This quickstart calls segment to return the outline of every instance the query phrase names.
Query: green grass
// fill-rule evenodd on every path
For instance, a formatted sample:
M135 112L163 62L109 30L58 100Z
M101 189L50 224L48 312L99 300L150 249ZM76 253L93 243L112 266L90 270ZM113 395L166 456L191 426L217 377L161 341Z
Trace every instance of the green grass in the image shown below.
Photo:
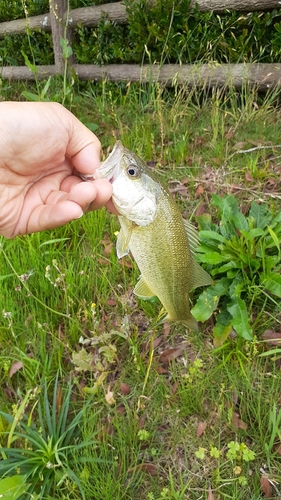
M79 424L80 440L72 442L71 469L80 482L86 500L138 499L143 500L195 500L207 497L210 486L216 499L261 499L260 468L264 468L280 490L280 456L276 450L281 437L278 415L280 411L280 364L274 355L259 357L262 352L273 348L260 337L266 329L280 333L281 316L265 308L262 320L256 327L253 340L249 342L231 335L220 347L213 349L213 319L202 325L200 335L173 324L169 334L166 325L154 326L161 307L159 302L141 301L131 294L139 273L134 262L128 256L119 263L114 252L118 219L102 209L57 230L1 241L0 407L3 412L13 415L20 411L30 426L37 423L39 401L46 387L51 405L57 376L62 394L66 394L70 377L73 384L69 405L69 417L83 409L83 418ZM96 132L102 143L104 159L117 139L148 161L163 182L174 188L182 183L186 190L175 190L175 197L183 213L194 222L198 208L204 204L204 211L216 218L217 213L211 202L211 194L235 194L241 210L245 212L253 200L264 200L274 215L280 208L281 149L273 148L280 143L280 111L278 105L279 93L260 95L245 87L240 95L232 89L212 92L176 88L164 89L157 85L76 84L65 102L84 123L97 124ZM51 499L81 499L81 494L72 474L70 478L58 466ZM38 89L2 83L2 98L19 99L23 90L37 93ZM0 416L0 446L7 447L7 433L11 432L11 424ZM59 100L60 78L50 82L45 98ZM236 155L236 149L249 149L258 145L273 147ZM9 371L16 360L24 366L10 378ZM94 439L95 443L82 450L74 445ZM179 349L184 341L186 347L174 358L169 348ZM14 442L20 449L27 446L26 438ZM51 496L41 495L39 480L36 498L44 500ZM60 395L54 405L59 417L61 410ZM34 395L21 407L29 390ZM26 500L31 496L26 492L20 498ZM70 457L66 455L64 466L69 465ZM202 426L206 428L201 435L196 434ZM244 176L250 171L253 181ZM163 351L169 360L163 361Z

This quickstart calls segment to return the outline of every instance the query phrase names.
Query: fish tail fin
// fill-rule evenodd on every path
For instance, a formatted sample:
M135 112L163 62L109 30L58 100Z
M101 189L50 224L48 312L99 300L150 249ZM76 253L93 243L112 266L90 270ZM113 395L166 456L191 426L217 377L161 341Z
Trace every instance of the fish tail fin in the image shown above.
M183 324L186 328L195 332L199 332L200 331L198 323L191 313L189 313L186 318L187 319L182 319L172 318L168 315L160 322L168 321L174 322L173 321Z
M186 320L182 320L181 323L186 327L191 330L195 332L199 332L199 326L197 322L194 317L190 314L188 318Z

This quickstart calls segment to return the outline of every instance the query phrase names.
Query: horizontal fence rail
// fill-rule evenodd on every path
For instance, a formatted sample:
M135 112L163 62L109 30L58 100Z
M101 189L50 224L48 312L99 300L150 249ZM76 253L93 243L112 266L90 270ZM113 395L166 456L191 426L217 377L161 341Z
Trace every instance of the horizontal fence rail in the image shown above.
M111 22L115 22L119 24L126 24L128 17L125 6L119 1L114 3L80 8L69 11L69 23L72 28L76 28L79 23L86 27L96 27L102 15L106 15ZM221 13L228 10L249 12L276 9L280 9L281 5L280 1L272 0L206 0L197 0L197 2L191 2L191 8L197 6L200 11L211 11ZM5 33L10 34L17 34L24 33L27 25L31 29L41 29L48 32L51 32L50 14L48 13L43 15L35 16L28 18L0 23L0 39ZM60 5L65 2L59 2ZM62 17L65 19L65 15Z
M168 85L175 83L191 86L222 86L231 84L240 89L245 82L256 86L262 91L281 84L281 64L246 63L242 64L220 64L216 63L204 64L165 64L160 67L159 65L111 64L102 66L82 64L76 64L72 57L67 61L69 71L73 71L82 80L98 80L107 79L113 81L123 81L162 82ZM81 8L67 11L67 0L50 0L50 12L43 15L23 19L0 23L0 38L4 37L5 33L9 35L25 33L27 28L32 30L39 29L52 33L55 65L37 66L36 74L25 66L8 66L0 68L0 77L10 80L25 80L44 79L50 76L63 73L66 62L63 58L62 49L60 42L60 37L66 37L71 46L72 30L81 24L85 27L95 27L103 15L112 22L120 24L126 24L128 19L126 8L121 2ZM198 0L191 2L191 8L196 7L202 11L213 11L219 13L229 10L249 12L281 8L281 1L271 0Z

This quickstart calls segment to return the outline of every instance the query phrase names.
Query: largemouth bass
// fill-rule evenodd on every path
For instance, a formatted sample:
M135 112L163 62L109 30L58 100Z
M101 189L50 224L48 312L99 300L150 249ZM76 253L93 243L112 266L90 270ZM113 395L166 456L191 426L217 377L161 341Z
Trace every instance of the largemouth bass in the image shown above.
M112 201L120 214L119 219L121 227L117 240L117 254L120 258L131 252L139 268L141 275L134 289L136 295L143 298L157 296L167 312L165 320L181 322L190 329L197 330L198 326L195 318L191 315L189 303L189 290L212 283L212 279L206 271L201 268L192 255L195 251L198 241L197 231L194 227L182 218L179 209L171 195L154 178L153 174L139 157L126 148L118 141L115 145L113 151L95 172L95 178L105 178L112 183L113 190Z

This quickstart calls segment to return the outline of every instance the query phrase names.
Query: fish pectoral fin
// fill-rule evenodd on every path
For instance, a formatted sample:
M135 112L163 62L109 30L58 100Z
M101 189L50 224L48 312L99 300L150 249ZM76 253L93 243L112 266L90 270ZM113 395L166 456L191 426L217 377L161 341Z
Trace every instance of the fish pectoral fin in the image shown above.
M143 278L140 276L139 280L136 285L134 289L134 292L137 296L145 298L149 298L155 296L155 293L153 293Z
M117 237L116 248L117 256L119 259L123 257L129 253L129 245L132 233L133 225L130 221L128 225L128 223L123 221L123 223L121 224L121 228L119 232ZM119 217L120 223L121 219L125 219L121 216Z
M184 219L183 220L183 221L185 229L188 239L190 250L192 254L195 254L198 246L199 246L200 238L197 230L188 220Z
M203 286L211 285L213 282L213 280L211 276L197 263L193 257L192 256L191 263L191 285L190 289L193 289L198 287Z

